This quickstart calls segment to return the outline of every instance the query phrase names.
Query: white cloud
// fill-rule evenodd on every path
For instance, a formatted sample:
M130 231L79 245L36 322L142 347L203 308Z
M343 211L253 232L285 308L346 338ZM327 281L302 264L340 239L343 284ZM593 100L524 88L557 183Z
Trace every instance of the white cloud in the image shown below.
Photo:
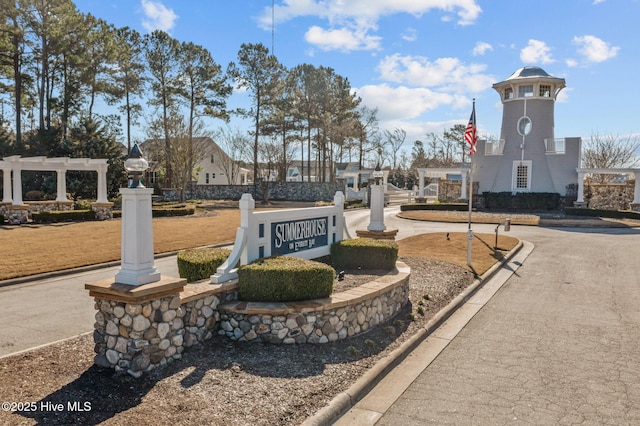
M342 50L346 51L359 50L370 50L379 48L381 38L377 36L373 36L369 35L365 32L358 32L352 31L346 28L327 30L317 26L312 26L305 35L305 40L323 50Z
M440 58L432 62L425 57L417 56L402 56L398 54L385 57L381 60L378 66L381 78L388 81L415 86L432 87L437 87L439 91L462 93L469 92L480 92L491 86L494 80L491 76L483 74L487 67L482 64L474 64L466 65L456 58Z
M402 35L401 37L406 41L412 42L416 40L417 38L417 31L413 28L408 28Z
M396 120L406 120L418 117L426 111L433 110L443 105L450 105L455 104L458 100L456 96L445 93L438 93L426 88L411 88L404 86L396 87L392 87L387 84L379 85L366 85L356 90L357 95L362 98L363 104L374 108L378 108L378 117L381 121Z
M592 4L595 5L600 4L605 2L607 0L594 0Z
M599 38L591 35L587 35L583 36L577 36L573 38L573 43L578 46L578 53L582 55L588 62L603 62L616 56L620 48L613 46Z
M565 60L566 65L570 67L576 67L578 65L578 61L575 60L570 58Z
M271 30L272 18L277 25L300 17L314 17L326 20L328 24L327 29L323 30L325 34L348 31L354 34L366 34L370 31L377 31L377 23L383 17L406 13L418 17L433 10L439 10L450 14L453 13L457 15L459 25L469 25L474 23L482 11L476 0L348 0L282 0L282 4L275 6L272 15L272 8L267 6L257 18L260 27ZM358 48L378 49L379 41L375 43L360 43ZM313 27L308 30L316 34L321 34L318 27ZM344 45L337 43L337 49L344 49ZM332 43L324 45L323 49L327 49ZM366 36L373 39L375 36Z
M487 51L489 51L493 50L493 46L491 44L484 42L477 42L472 52L473 56L480 56L484 55Z
M160 2L148 0L140 0L145 17L142 21L142 26L149 32L156 30L168 31L173 28L178 17L173 10L168 8Z
M550 53L551 49L545 42L533 39L530 39L527 46L521 50L520 57L521 61L526 64L548 64L554 62L552 58Z

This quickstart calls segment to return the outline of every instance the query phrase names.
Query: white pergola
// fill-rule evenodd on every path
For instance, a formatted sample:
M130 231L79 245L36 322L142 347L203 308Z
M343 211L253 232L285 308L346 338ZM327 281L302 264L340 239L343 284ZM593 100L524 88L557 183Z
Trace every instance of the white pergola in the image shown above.
M633 174L635 178L634 197L632 204L640 204L640 169L636 168L615 169L585 168L577 168L576 170L578 174L578 186L577 203L584 203L584 179L587 174L618 174L616 175L625 174Z
M66 172L70 170L75 171L94 171L98 173L97 192L97 203L108 203L107 194L107 185L106 176L108 164L106 159L73 158L63 157L56 158L36 157L22 157L17 155L6 157L0 162L0 168L3 172L3 192L2 203L10 203L14 205L23 205L21 170L38 171L53 171L57 173L57 196L55 201L62 202L67 201L66 194Z
M418 198L424 198L424 177L437 178L447 178L447 175L452 174L461 174L462 178L461 195L460 199L467 199L467 181L470 168L418 168L419 180L419 189Z

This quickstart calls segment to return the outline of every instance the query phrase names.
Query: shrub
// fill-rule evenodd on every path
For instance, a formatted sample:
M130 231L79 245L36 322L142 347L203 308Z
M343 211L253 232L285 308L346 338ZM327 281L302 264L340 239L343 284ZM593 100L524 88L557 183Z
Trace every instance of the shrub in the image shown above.
M267 302L282 302L306 300L328 297L332 293L335 274L333 267L319 262L288 256L275 256L268 258L262 258L239 268L238 273L238 298L244 301Z
M444 210L449 211L464 211L468 210L468 204L460 203L441 203L437 202L435 203L424 203L404 204L400 206L400 211L430 210L436 210L440 211Z
M42 201L47 199L47 196L45 192L40 190L29 190L31 191L27 191L24 195L23 200L28 201Z
M216 272L217 268L223 264L231 253L229 249L211 248L199 248L180 251L177 256L178 269L180 278L185 278L190 282L208 278Z
M4 215L0 214L0 224L1 224L5 222L5 218Z
M382 269L389 270L394 268L398 255L398 247L395 241L387 240L380 240L368 238L358 238L345 240L332 244L331 249L331 253L332 265L337 268L344 269Z
M179 216L194 215L196 208L192 205L188 205L180 204L178 205L174 205L158 207L156 206L153 207L152 212L153 217L172 217Z
M95 220L95 213L91 210L73 210L71 211L63 211L41 212L32 212L32 218L33 222L40 223L51 223L69 221L80 221Z
M606 210L602 209L582 208L565 207L564 211L566 215L580 216L593 217L601 217L619 219L631 219L640 220L640 212L633 211L629 210Z
M91 200L87 200L79 199L75 202L74 206L74 210L91 210Z
M560 194L556 193L517 193L513 196L511 192L501 192L497 193L487 192L483 192L484 204L487 209L504 210L554 210L559 208L560 204Z

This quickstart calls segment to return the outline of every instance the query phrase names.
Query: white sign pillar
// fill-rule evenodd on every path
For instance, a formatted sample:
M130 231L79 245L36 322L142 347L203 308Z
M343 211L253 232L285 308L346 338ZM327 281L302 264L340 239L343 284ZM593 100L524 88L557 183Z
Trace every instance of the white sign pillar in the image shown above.
M370 217L370 223L367 228L370 231L383 231L387 228L384 223L384 186L380 184L371 185L371 194Z
M154 282L160 281L160 272L155 268L154 263L151 197L153 193L153 188L121 188L120 193L122 197L122 235L121 258L121 267L115 277L117 283L137 286Z

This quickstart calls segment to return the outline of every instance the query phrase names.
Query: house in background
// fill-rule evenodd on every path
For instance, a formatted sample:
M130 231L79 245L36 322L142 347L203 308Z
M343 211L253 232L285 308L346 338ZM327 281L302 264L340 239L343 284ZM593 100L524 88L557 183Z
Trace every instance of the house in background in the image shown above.
M551 76L539 67L530 66L520 68L504 81L494 84L493 88L499 93L503 106L502 125L500 139L496 141L478 140L477 151L473 156L473 180L479 184L479 192L517 192L557 193L564 197L567 193L567 186L578 182L578 175L576 169L580 166L581 138L556 138L554 132L554 107L558 94L565 86L565 80Z
M287 166L286 182L303 182L303 175L304 177L304 182L320 182L320 170L317 166L317 162L313 161L311 163L311 171L309 174L309 169L307 161L294 160L290 162L288 168ZM325 172L325 181L329 182L331 173L328 167Z
M196 164L195 169L198 173L196 185L244 185L249 183L249 175L250 171L235 165L238 169L232 182L228 177L231 166L234 160L229 157L210 137L197 137L193 140L195 156L202 159ZM164 165L162 161L165 139L147 139L140 146L145 156L149 160L150 168L147 172L148 180L148 185L155 185L158 180L160 170Z

